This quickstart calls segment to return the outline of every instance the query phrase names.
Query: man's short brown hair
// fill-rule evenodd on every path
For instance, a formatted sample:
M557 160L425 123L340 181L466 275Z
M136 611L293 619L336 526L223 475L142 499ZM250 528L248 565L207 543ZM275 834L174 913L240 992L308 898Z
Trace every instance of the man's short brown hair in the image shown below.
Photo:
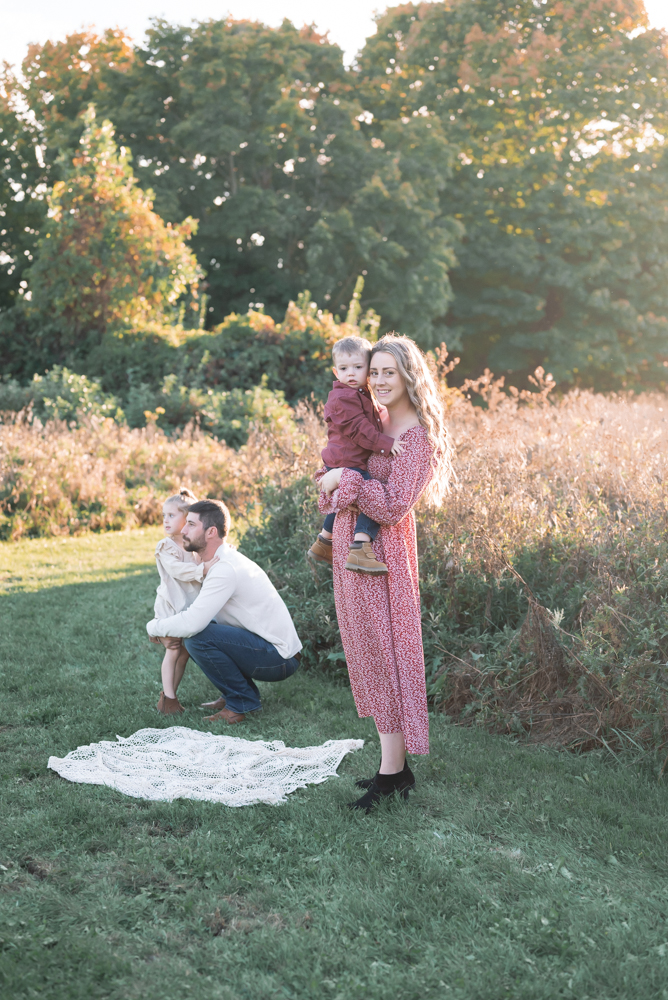
M220 538L224 539L228 535L231 525L231 519L229 510L225 504L221 501L213 499L204 499L196 502L188 507L188 513L197 514L206 532L210 527L215 527Z

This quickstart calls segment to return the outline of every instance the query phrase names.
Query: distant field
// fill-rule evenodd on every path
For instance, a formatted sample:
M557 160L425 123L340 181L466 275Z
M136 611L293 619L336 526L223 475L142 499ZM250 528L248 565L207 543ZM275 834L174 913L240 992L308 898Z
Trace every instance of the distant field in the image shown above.
M114 998L227 1000L279 998L345 1000L419 1000L426 996L482 1000L560 998L668 998L668 889L666 779L658 780L660 758L567 753L515 744L507 738L454 726L444 715L432 718L432 754L415 762L419 788L408 806L395 805L371 817L351 816L344 805L354 796L353 778L374 770L379 750L369 720L358 721L347 686L312 673L296 675L284 684L264 687L265 712L239 729L239 736L283 739L287 744L308 745L339 737L363 737L366 748L343 761L339 778L291 795L287 805L234 810L198 802L148 803L103 788L69 784L45 768L49 754L62 756L78 745L169 724L153 711L159 688L158 655L143 637L156 583L151 554L158 530L0 545L3 704L0 728L0 993L11 1000ZM188 710L179 723L204 729L196 704L212 689L191 664L182 691Z

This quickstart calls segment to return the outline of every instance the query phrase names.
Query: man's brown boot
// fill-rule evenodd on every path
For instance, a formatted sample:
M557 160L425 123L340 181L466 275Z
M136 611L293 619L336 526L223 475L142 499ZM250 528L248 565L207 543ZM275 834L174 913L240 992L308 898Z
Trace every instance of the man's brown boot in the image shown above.
M354 571L374 575L384 575L388 573L387 565L377 560L374 554L371 542L363 542L358 546L354 543L350 545L345 568Z
M212 702L201 703L200 707L212 709L215 713L225 707L226 703L225 697L221 696L219 698Z
M163 691L161 691L159 701L157 705L157 710L164 715L168 715L182 713L184 710L183 706L179 703L178 698L171 699L166 696Z
M230 724L235 724L245 720L245 714L237 713L227 708L223 708L218 712L210 716L205 717L205 721L224 721Z
M307 558L312 562L323 562L332 565L332 547L331 540L326 540L319 534L316 540L307 552Z

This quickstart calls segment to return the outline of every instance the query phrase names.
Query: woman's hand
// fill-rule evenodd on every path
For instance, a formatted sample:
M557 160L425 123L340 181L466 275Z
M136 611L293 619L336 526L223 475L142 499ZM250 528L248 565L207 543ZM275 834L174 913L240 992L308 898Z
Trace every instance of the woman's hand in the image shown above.
M332 469L325 474L320 481L320 489L330 496L339 486L343 470L342 468L335 468L337 469Z

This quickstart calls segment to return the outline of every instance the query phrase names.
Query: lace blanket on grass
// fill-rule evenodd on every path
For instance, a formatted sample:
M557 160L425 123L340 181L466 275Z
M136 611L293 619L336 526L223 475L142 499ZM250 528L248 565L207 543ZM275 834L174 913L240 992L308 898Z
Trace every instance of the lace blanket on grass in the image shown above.
M64 758L50 757L47 766L72 782L106 785L132 797L164 801L185 798L217 802L233 807L262 803L277 804L286 802L286 795L309 784L321 783L335 774L344 755L363 746L363 740L330 740L320 746L301 748L286 747L282 741L250 741L239 737L221 736L176 726L166 729L141 729L128 738L117 736L117 742L104 741L77 748Z

